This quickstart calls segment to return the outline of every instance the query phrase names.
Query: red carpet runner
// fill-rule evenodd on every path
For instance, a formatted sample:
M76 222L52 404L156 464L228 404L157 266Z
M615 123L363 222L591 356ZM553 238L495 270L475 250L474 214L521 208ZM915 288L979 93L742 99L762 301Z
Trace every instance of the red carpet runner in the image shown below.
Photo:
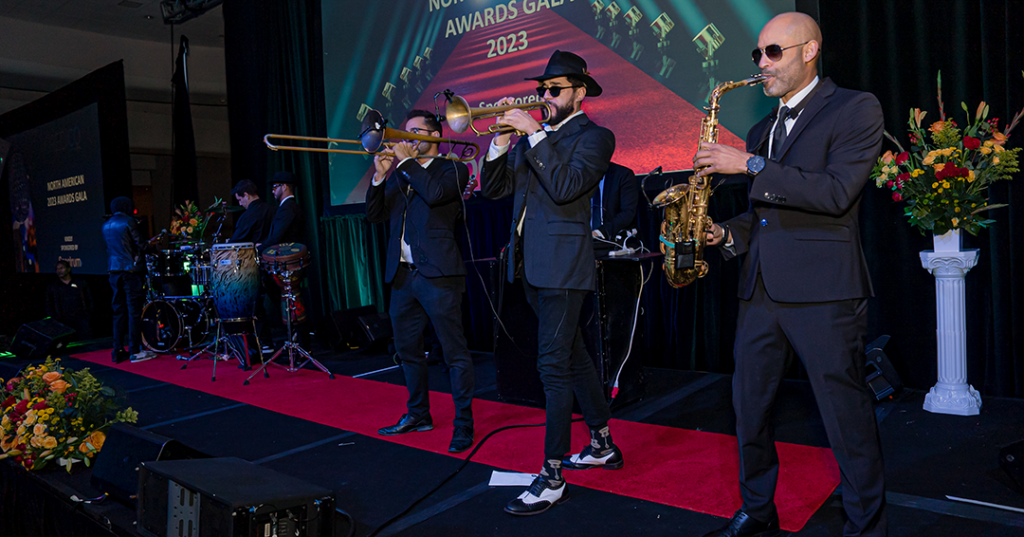
M435 431L387 438L376 434L378 427L392 424L405 412L406 387L342 376L330 381L323 372L304 370L291 374L272 366L269 380L257 375L249 386L241 385L247 374L226 362L218 367L216 383L209 380L213 361L203 360L190 364L188 370L180 370L181 362L164 357L137 364L111 364L109 350L73 356L79 359L118 369L317 423L445 455L451 437L453 410L450 394L431 393L431 410ZM732 436L617 420L610 425L616 442L625 453L626 467L619 471L564 472L567 480L571 484L728 518L739 506L737 440ZM831 450L784 443L776 443L781 466L776 500L783 529L797 532L829 496L839 482L839 471ZM533 473L538 471L542 460L543 427L511 430L494 435L476 455L473 461L510 470ZM476 439L504 425L544 422L543 410L482 400L474 400ZM581 423L573 428L573 449L579 449L589 441L585 425Z

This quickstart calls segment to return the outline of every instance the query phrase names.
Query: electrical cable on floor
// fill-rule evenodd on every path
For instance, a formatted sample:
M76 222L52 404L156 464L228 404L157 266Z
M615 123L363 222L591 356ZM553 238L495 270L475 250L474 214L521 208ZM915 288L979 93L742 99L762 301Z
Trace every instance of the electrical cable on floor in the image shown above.
M407 515L418 505L423 501L434 494L455 477L468 465L473 457L485 443L488 439L497 433L508 430L519 428L545 427L545 423L512 425L501 427L490 432L482 439L481 439L459 467L436 486L424 495L414 501L403 511L389 519L379 526L371 533L366 537L375 537L384 529ZM577 418L570 421L574 423L582 421L582 418Z

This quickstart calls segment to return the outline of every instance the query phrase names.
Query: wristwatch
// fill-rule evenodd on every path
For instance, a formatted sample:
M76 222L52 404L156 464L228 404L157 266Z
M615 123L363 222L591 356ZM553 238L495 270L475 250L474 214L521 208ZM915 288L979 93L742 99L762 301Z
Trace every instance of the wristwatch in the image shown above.
M764 169L765 165L765 158L756 155L751 157L747 161L747 168L746 172L748 176L755 177L758 173Z

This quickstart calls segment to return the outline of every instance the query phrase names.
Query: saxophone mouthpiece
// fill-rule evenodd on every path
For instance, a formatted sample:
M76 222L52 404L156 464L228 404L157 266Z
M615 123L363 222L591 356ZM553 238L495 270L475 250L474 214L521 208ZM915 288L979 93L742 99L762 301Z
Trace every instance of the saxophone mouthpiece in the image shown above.
M751 76L751 77L746 80L747 85L755 85L764 82L768 77L767 75L760 73Z

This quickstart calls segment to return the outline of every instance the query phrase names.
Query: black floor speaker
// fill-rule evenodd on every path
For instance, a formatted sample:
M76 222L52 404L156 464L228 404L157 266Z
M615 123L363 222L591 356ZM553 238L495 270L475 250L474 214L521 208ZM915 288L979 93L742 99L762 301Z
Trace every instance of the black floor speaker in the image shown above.
M615 409L644 396L643 362L640 356L642 322L634 316L643 314L636 307L640 289L640 261L628 259L606 259L597 261L598 289L584 300L579 323L588 352L593 360L606 397ZM543 407L545 398L537 367L537 317L527 302L521 280L496 284L500 297L494 303L499 304L501 323L495 323L495 359L497 371L497 393L500 400ZM500 262L494 270L501 271L493 277L500 278L505 274ZM614 387L617 379L618 383L617 394Z
M1003 448L1000 452L1000 466L1016 483L1020 487L1020 491L1024 492L1024 440L1020 440Z
M54 353L59 353L71 340L75 333L73 329L51 318L47 318L31 323L23 324L18 330L11 344L10 352L20 358L27 359L44 358Z
M884 351L884 347L891 337L885 334L866 345L866 382L871 389L877 401L890 398L901 390L903 386L902 381L889 358Z
M137 531L146 537L251 537L258 536L331 537L333 533L333 515L335 500L331 491L237 458L214 458L195 460L143 462L140 473Z
M318 332L323 344L335 350L343 350L364 347L373 341L367 337L366 329L360 321L360 317L378 315L376 307L372 306L361 306L354 308L334 311L323 319Z
M149 461L208 458L209 456L177 441L133 426L119 423L112 426L108 432L102 449L96 458L91 477L91 482L94 487L125 503L135 503L139 485L138 473L141 463Z

